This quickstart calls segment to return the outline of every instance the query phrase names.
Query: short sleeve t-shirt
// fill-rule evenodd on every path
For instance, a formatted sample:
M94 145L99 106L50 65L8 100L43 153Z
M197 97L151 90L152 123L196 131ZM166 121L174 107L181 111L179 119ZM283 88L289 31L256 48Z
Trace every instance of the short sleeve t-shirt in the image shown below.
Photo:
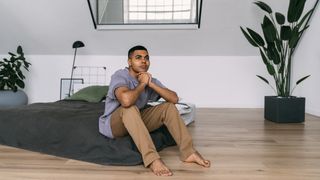
M126 87L130 89L135 89L139 84L138 80L130 75L129 72L128 68L127 68L116 71L111 77L111 80L105 103L105 109L104 113L99 119L99 132L104 135L110 138L114 138L111 129L110 121L112 113L120 106L120 104L115 94L115 90L120 87ZM145 90L141 93L137 100L135 104L139 109L142 109L148 102L149 101L155 101L159 99L160 95L152 89L147 86L146 86ZM161 82L154 78L153 77L151 81L161 87L165 87Z

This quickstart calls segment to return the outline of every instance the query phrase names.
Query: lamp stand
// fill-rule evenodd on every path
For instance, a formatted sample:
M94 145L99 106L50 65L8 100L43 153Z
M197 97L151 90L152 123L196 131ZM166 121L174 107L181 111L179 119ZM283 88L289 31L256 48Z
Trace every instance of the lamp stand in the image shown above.
M72 68L70 81L69 90L68 97L72 96L71 95L71 89L73 78L73 73L75 68L74 64L75 65L76 54L77 52L77 48L75 48L74 56Z

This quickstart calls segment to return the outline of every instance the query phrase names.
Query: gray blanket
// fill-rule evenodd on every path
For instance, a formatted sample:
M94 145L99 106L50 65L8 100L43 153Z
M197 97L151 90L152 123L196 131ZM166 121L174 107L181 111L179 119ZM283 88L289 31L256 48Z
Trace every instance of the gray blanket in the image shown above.
M60 101L51 103L37 103L22 107L0 109L0 144L21 148L44 153L63 157L102 164L119 165L134 165L141 164L142 160L141 156L133 142L130 136L116 139L109 139L99 133L98 128L98 117L103 113L104 107L104 103L91 103L80 101ZM167 130L164 126L151 133L152 138L158 151L168 146L174 145L175 143L172 137Z

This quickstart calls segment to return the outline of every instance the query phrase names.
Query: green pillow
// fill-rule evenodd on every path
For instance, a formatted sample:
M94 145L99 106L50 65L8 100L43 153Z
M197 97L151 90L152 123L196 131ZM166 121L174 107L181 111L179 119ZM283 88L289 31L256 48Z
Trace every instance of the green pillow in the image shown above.
M74 94L69 98L67 99L76 100L83 100L89 102L101 102L104 98L106 95L108 91L109 86L101 86L96 85L92 86L89 86L82 89L81 89Z

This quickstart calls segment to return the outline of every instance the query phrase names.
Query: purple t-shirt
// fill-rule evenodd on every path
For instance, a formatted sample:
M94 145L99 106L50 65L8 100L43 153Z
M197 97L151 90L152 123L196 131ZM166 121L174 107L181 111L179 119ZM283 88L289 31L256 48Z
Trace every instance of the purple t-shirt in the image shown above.
M120 105L120 104L117 98L116 99L115 90L119 87L127 87L130 89L135 89L139 84L138 80L130 75L129 72L128 68L127 68L116 71L111 77L111 80L105 103L105 111L103 115L99 117L99 132L104 135L110 138L114 138L111 129L110 121L111 117L111 115ZM150 87L146 86L145 90L141 93L137 100L135 104L139 109L142 109L148 102L149 101L155 101L159 99L160 95L152 89ZM154 78L153 77L151 81L161 87L166 87L161 84L161 82Z

